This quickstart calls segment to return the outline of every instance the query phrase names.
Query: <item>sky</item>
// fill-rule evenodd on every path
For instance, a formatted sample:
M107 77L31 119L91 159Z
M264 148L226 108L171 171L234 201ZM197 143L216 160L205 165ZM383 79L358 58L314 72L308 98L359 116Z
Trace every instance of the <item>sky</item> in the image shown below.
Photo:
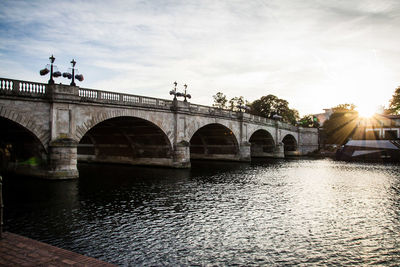
M323 112L323 108L329 108L344 103L353 103L361 109L375 110L380 105L387 105L400 81L400 0L228 0L212 1L202 0L106 1L75 0L65 1L35 1L1 0L0 5L0 77L41 82L47 82L49 78L40 76L38 71L50 63L48 59L52 54L56 57L55 63L61 72L69 71L71 59L76 59L78 72L84 75L85 80L77 85L81 87L170 99L169 91L173 88L174 81L178 82L178 90L182 92L185 82L192 97L191 103L211 105L215 94L222 91L229 99L239 95L251 102L270 93L289 102L289 107L297 109L301 115ZM57 78L56 83L69 84L65 78Z

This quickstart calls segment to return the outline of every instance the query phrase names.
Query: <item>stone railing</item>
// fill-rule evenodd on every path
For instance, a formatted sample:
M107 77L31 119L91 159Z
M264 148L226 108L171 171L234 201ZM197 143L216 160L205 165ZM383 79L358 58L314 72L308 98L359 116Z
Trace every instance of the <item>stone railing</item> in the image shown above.
M79 88L79 95L83 101L110 103L123 105L136 106L143 106L163 108L168 108L172 105L172 101L168 100L149 97L119 93L98 90L82 88Z
M271 119L254 115L247 113L243 113L235 111L225 109L221 109L209 106L199 105L190 103L190 112L215 116L226 117L235 119L238 118L243 118L243 120L248 122L257 123L270 126L274 126L278 124L279 129L284 129L292 131L297 131L298 129L297 127L287 123L278 121Z
M258 123L270 125L275 125L277 121L263 117L258 116L247 113L244 113L244 119L255 123Z
M47 85L42 83L33 82L25 81L10 79L0 78L0 94L11 95L31 96L36 97L41 97L45 96L47 89Z
M269 119L267 118L254 115L248 113L244 113L243 115L243 119L250 122L255 123L259 123L265 125L271 126L275 126L277 125L279 129L283 129L295 132L298 131L298 127L285 122L273 120L274 119Z
M234 118L240 118L240 112L232 111L230 110L217 108L209 106L194 104L190 103L190 111L194 113L205 114L209 115L225 117Z
M283 122L278 122L278 127L279 129L283 129L288 130L294 132L298 131L299 128L296 126Z
M170 109L174 101L162 99L143 96L126 94L85 88L79 88L78 91L79 96L83 102L95 102L121 105L132 106L139 106L163 109ZM249 114L250 113L243 113L225 109L220 109L214 107L189 103L189 108L190 112L200 114L236 119L242 118L245 121L272 126L276 125L278 123L279 128L297 132L298 128L289 124ZM26 81L16 80L12 79L0 78L0 95L4 95L36 97L44 98L48 92L48 84Z

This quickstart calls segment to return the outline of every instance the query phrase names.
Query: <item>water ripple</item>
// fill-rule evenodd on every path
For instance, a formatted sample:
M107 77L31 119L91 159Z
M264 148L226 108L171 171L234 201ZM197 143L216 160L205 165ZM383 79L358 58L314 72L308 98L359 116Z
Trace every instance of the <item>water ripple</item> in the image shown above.
M400 264L400 165L390 165L347 163L324 160L304 160L286 161L279 160L248 164L196 162L191 170L171 170L121 166L80 165L80 180L58 183L28 179L4 178L6 229L68 249L123 266L138 265L171 265L175 266L202 265L254 266L267 265L381 265L394 266Z

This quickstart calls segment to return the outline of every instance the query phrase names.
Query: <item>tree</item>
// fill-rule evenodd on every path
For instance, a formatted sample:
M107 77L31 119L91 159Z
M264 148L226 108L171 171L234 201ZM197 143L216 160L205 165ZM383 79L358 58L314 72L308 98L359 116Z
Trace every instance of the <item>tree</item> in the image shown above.
M251 112L252 114L269 118L273 118L274 115L282 116L283 121L290 123L295 124L299 117L298 111L294 109L290 109L288 101L284 100L285 99L280 99L276 96L269 94L271 95L264 96L259 99L254 101L250 104Z
M358 127L359 118L358 113L355 109L357 107L353 104L341 104L333 108L333 112L329 119L325 121L323 126L327 138L326 142L330 144L335 144L342 145L347 142L349 138L353 137Z
M299 126L304 127L310 127L308 128L315 127L319 127L320 125L318 121L318 118L312 115L304 115L299 121Z
M351 112L355 111L356 107L354 104L350 104L346 103L347 104L340 104L332 108L333 112Z
M251 113L255 115L261 116L269 118L273 118L271 117L276 114L275 111L275 104L278 98L276 96L272 95L266 95L268 96L263 96L259 99L252 102L251 105Z
M394 114L396 115L400 114L400 86L396 88L389 105L389 110L388 110L390 114Z
M213 105L211 106L222 109L226 108L227 99L225 95L221 92L219 92L215 95L213 95L214 101Z

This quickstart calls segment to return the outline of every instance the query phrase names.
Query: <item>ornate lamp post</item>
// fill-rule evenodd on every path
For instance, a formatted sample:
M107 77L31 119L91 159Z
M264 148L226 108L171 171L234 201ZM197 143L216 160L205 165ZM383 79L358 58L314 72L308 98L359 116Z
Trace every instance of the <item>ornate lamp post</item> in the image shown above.
M177 97L184 97L184 102L187 102L187 98L191 99L191 95L187 93L187 86L185 83L184 88L184 93L177 92L177 83L175 80L174 85L174 89L170 91L170 95L174 95L174 99L172 100L177 101Z
M79 74L75 75L75 71L76 69L74 68L76 64L76 61L74 59L70 62L72 65L72 74L67 72L63 73L63 77L65 78L72 79L71 83L69 84L72 86L76 86L74 78L75 79L76 77L76 79L81 82L85 79L84 78L82 74Z
M187 102L187 98L191 99L191 95L189 94L187 94L187 85L185 84L184 86L185 90L184 88L184 93L179 96L183 96L184 98L184 102Z
M242 104L240 104L236 106L238 108L239 112L240 112L242 113L247 111L251 109L247 106Z
M169 92L171 94L169 95L174 95L174 99L173 99L174 101L177 100L177 95L179 94L176 90L177 84L176 80L173 84L174 84L174 89Z
M275 120L281 120L282 118L283 117L277 114L275 114L271 117Z
M250 110L250 108L249 107L245 105L244 100L241 98L239 98L237 103L236 107L238 110L238 111L242 113Z
M54 84L53 76L55 78L62 76L60 71L53 72L53 64L55 60L55 57L52 55L49 59L51 64L50 65L50 70L46 67L44 69L40 70L40 75L42 76L47 75L50 71L50 78L48 82L48 84Z

